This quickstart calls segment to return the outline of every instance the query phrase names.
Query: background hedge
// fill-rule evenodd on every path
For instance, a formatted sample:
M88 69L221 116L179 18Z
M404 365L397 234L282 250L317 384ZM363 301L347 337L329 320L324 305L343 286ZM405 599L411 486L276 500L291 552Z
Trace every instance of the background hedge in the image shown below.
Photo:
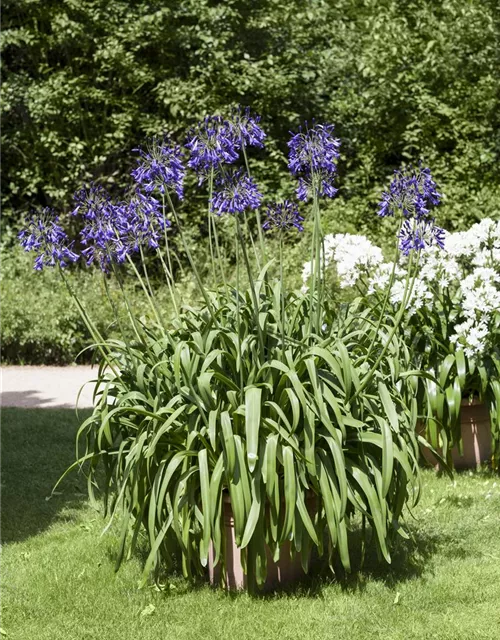
M500 209L500 91L500 13L497 0L406 0L224 0L4 0L2 49L3 243L10 246L23 213L33 206L50 205L63 212L71 210L72 194L83 182L96 179L118 193L130 184L129 174L135 160L131 151L146 135L167 131L182 142L186 129L207 113L220 112L235 104L249 105L263 116L263 125L269 134L266 152L253 157L253 170L265 193L289 194L291 187L286 171L286 140L303 119L334 122L342 142L338 197L326 211L326 230L354 230L384 241L374 209L380 191L400 162L423 159L431 168L445 198L439 221L450 230L464 228L484 216L497 217ZM188 196L182 214L196 249L205 231L202 199ZM229 261L232 249L229 241L226 248ZM14 328L4 319L4 331Z

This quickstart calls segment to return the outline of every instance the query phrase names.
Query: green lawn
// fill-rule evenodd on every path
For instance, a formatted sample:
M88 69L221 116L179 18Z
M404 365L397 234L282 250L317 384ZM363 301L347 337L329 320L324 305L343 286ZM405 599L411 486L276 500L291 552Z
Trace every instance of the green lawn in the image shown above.
M363 573L356 574L343 583L319 578L290 592L253 599L246 594L228 595L205 586L190 587L181 577L172 577L170 593L161 593L152 588L138 589L142 561L138 556L125 564L118 574L114 574L114 546L118 537L115 529L102 536L103 516L91 509L85 498L85 483L74 474L65 481L59 494L49 501L45 500L61 471L73 460L77 421L72 411L3 409L2 422L2 637L22 640L139 639L189 640L226 638L251 639L390 639L487 640L500 638L500 479L479 474L458 475L454 483L426 471L424 475L424 496L409 522L414 539L397 550L392 568L378 567L371 559Z

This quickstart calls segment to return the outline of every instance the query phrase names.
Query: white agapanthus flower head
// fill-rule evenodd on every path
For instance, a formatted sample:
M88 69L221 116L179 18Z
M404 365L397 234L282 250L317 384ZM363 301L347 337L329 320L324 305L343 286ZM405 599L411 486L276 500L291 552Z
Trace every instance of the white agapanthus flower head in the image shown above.
M383 257L381 249L369 241L365 236L348 234L332 234L325 236L323 244L325 267L327 267L334 261L342 288L353 286L357 283L361 276L370 274L371 270L383 261ZM303 290L307 288L307 283L313 271L314 264L308 261L304 266L302 276L304 284Z
M434 296L424 279L418 278L414 281L410 296L406 303L407 317L411 316L419 309L424 308L431 309ZM382 292L386 291L389 284L393 266L391 263L382 263L376 270L369 282L368 293L371 294L377 291ZM397 266L394 275L394 279L390 294L390 301L394 306L402 304L405 296L407 271Z
M461 283L462 301L462 305L463 311L467 314L489 314L500 309L500 274L493 269L488 267L476 267L472 273L464 278Z
M473 318L470 318L465 321L454 326L455 332L450 338L450 341L455 344L464 351L465 355L469 357L474 357L482 353L486 347L486 341L489 331L488 325L484 321L478 322Z

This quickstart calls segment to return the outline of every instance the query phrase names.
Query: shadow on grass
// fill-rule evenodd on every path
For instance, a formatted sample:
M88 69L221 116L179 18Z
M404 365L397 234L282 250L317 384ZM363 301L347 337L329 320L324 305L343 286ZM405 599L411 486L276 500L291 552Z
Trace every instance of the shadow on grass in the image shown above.
M73 409L29 409L3 408L1 436L2 448L2 492L1 515L1 537L3 543L18 542L43 531L55 521L68 518L67 511L82 506L87 497L85 477L75 471L65 478L52 498L47 500L60 476L75 459L75 438L80 422L89 415L89 411L81 411L79 421Z
M44 405L48 405L54 407L75 410L75 402L73 401L68 403L60 404L59 401L54 398L49 397L37 390L25 390L21 391L2 391L2 406L6 408L45 408Z
M368 544L363 562L361 551L361 537L358 530L350 533L350 543L351 573L346 573L338 559L333 563L333 573L329 566L327 558L317 558L309 575L295 585L291 585L272 593L256 594L260 597L266 598L280 596L300 596L322 598L324 588L334 583L338 584L346 592L364 591L369 582L380 582L391 588L402 582L413 580L422 576L429 566L429 559L447 543L442 535L434 535L417 531L412 532L409 540L400 539L396 541L391 550L391 565L379 559L373 546Z
M380 582L391 589L401 582L410 581L421 577L425 571L429 571L429 560L434 554L442 552L450 542L450 538L441 532L435 535L414 529L408 540L399 538L391 550L392 561L390 565L384 561L380 561L373 546L368 546L363 563L361 561L361 539L360 532L355 530L350 535L350 552L352 571L348 575L343 569L339 561L334 562L333 573L329 566L326 556L313 558L309 573L299 581L270 590L255 591L249 594L254 598L266 600L279 598L300 597L322 599L325 588L333 584L339 585L342 590L349 592L363 592L369 583ZM209 585L208 576L199 576L190 581L182 576L180 558L177 558L177 568L170 572L162 571L159 578L161 584L166 585L165 596L170 597L180 596L204 589ZM138 545L133 555L144 565L149 553L148 545ZM225 591L226 596L232 600L247 596L247 591ZM109 552L109 560L116 561L116 549ZM218 587L213 587L214 591L223 589Z

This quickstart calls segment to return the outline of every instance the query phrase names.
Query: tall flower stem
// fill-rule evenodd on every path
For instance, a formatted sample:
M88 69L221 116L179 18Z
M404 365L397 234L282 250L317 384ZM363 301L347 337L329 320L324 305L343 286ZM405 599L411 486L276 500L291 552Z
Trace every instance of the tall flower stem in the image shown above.
M152 305L156 311L155 316L160 325L164 327L164 325L161 313L155 300L155 296L151 285L147 269L146 264L145 258L143 250L142 245L139 245L142 267L144 275L146 282L147 288L149 292Z
M255 286L250 263L249 262L243 237L241 231L241 224L238 215L236 215L237 233L239 241L241 246L243 258L249 279L251 295L253 300L255 321L258 334L262 362L264 362L264 353L265 353L263 336L259 321L259 306L255 290Z
M106 342L88 315L85 309L74 292L60 265L59 266L59 272L64 283L70 295L75 302L83 320L93 340L95 345L101 354L103 358L117 378L119 376L119 372L115 367L110 353L105 351L103 345L106 345Z
M209 179L209 184L208 189L209 193L208 204L208 226L209 242L209 246L211 261L212 275L214 286L215 288L217 280L216 269L212 233L213 235L214 222L212 209L213 187L213 169L211 169Z
M153 299L152 293L149 291L147 286L130 256L127 254L127 259L133 270L144 292L149 303L154 316L157 323L162 329L164 327L160 318Z
M226 295L228 295L227 279L222 258L218 236L217 226L214 213L212 209L213 190L214 172L213 167L211 170L209 186L209 209L208 213L209 219L209 231L210 229L210 221L213 229L213 236L215 241L216 253L220 272ZM213 255L213 250L210 237L210 246L212 261L214 264ZM214 279L215 277L215 264L214 266Z
M208 309L214 321L217 322L213 312L212 304L207 294L201 278L197 269L190 250L183 233L181 224L169 194L167 193L167 199L175 220L177 228L179 232L183 246L194 274L196 280Z
M410 256L408 268L408 272L405 283L405 287L401 304L395 319L393 327L380 353L375 362L362 381L360 386L355 393L349 400L349 403L359 396L369 383L385 355L396 332L398 331L400 323L406 310L406 307L411 297L413 291L413 287L416 279L416 270L413 276L411 274L413 258L413 252ZM418 257L416 266L418 266Z
M167 258L168 268L161 252L158 248L157 251L157 255L159 256L165 275L170 294L174 308L175 314L178 318L179 312L175 293L173 272L168 239L165 197L164 193L162 193L162 204L163 226L165 253Z
M103 271L102 275L104 286L104 288L114 316L118 325L123 340L128 350L128 342L126 339L126 335L123 326L118 308L115 302L113 301L109 287L106 275Z
M237 334L238 350L239 366L240 388L240 402L243 402L243 390L244 386L242 362L241 339L241 333L240 296L240 253L238 237L236 237L236 306Z
M285 305L286 289L284 280L283 265L283 230L284 229L280 228L279 237L279 242L280 282L281 293L280 297L281 309L280 311L281 315L281 332L282 352L284 355L285 349Z
M261 255L264 265L267 261L261 220L259 208L256 208L256 218L258 229L259 242ZM246 170L249 176L251 176L247 153L246 152L246 147L242 139L242 149L244 160ZM258 256L250 229L249 228L249 233L254 251L259 272L261 268L261 263ZM245 214L245 222L248 228L247 218Z
M112 260L111 262L112 268L117 281L125 303L130 321L137 339L144 344L144 340L139 330L137 320L132 309L130 302L121 278L116 266Z
M315 181L313 176L313 203L314 225L315 230L314 237L314 243L315 255L314 268L317 291L316 322L315 328L318 335L320 334L322 313L323 296L322 291L323 290L322 275L324 281L324 274L322 274L321 263L321 249L323 241L320 213L317 189L315 185Z
M371 343L364 359L367 362L373 350L377 336L381 326L390 297L390 295L394 282L396 270L398 263L399 254L398 247L399 240L397 240L395 248L396 250L396 256L393 262L389 280L388 286L383 299L382 306L374 333L374 339ZM398 229L401 230L402 224L402 220Z
M322 288L321 259L322 233L319 204L314 174L312 174L312 180L313 202L312 208L313 212L313 232L311 246L311 255L312 281L310 289L310 307L309 330L309 335L313 333L313 328L319 336L321 328L322 306ZM315 302L315 295L316 297L316 305Z

